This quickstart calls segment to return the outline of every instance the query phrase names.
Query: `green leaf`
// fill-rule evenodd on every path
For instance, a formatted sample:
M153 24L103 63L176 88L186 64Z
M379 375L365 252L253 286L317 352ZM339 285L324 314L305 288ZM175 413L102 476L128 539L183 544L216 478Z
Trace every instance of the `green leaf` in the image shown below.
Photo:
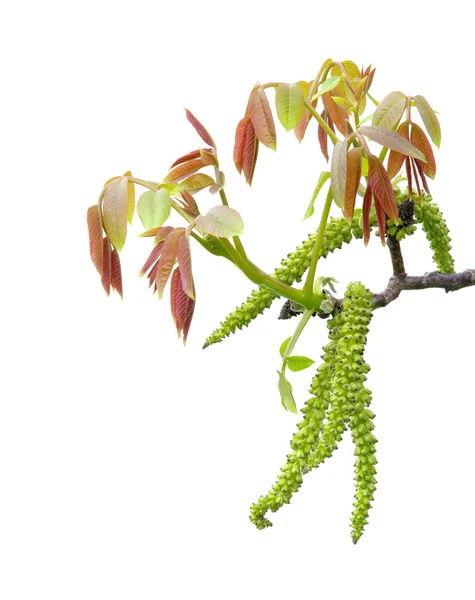
M414 101L428 133L435 145L440 149L441 137L441 130L439 121L434 111L430 106L426 99L420 95L414 96Z
M343 108L347 111L349 112L355 109L355 105L349 100L346 98L341 97L337 96L332 96L333 99L335 103Z
M277 115L284 128L288 131L292 130L299 123L304 111L304 95L301 86L296 83L289 85L284 83L280 83L277 88L276 93L276 105Z
M314 213L314 204L318 195L326 181L331 177L331 173L327 171L323 171L320 175L318 182L304 216L303 221L311 217Z
M319 87L317 94L312 97L312 101L316 100L322 95L327 92L329 92L334 89L338 86L341 80L341 76L334 76L328 78L324 81L322 83Z
M287 358L287 363L286 363L288 367L291 371L296 372L303 370L313 365L315 361L307 357L303 356L292 356Z
M277 372L279 376L278 387L281 398L282 404L285 409L297 414L297 409L295 401L293 397L291 385L285 377L279 370Z
M334 200L339 208L343 209L345 198L346 179L347 157L347 139L336 142L333 152L331 166L331 186Z
M169 217L171 210L171 202L169 192L165 189L159 189L157 192L149 191L145 192L140 196L137 207L137 212L142 223L145 229L149 230L157 227L161 227Z
M243 233L244 228L244 224L240 215L237 211L227 206L219 205L210 209L206 215L201 215L196 218L196 227L204 233L210 235L222 238L228 238Z
M419 150L404 137L397 132L378 126L364 126L358 128L358 132L361 133L370 139L390 149L401 153L402 154L416 158L426 163L426 159L423 153Z
M128 181L127 177L120 177L111 181L105 189L102 205L103 222L104 228L111 242L117 250L121 250L125 242L127 231L127 218L129 201L128 190Z
M387 95L379 104L374 113L372 121L372 126L379 126L388 129L392 129L399 121L404 111L406 103L406 96L401 92L395 91Z
M279 351L281 357L283 357L286 350L290 342L292 336L289 336L281 345Z

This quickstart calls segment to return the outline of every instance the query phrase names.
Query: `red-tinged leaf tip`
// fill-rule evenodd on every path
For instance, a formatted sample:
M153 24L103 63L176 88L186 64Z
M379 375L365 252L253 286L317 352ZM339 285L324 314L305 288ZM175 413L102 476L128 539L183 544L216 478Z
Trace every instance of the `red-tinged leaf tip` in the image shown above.
M244 175L249 186L251 187L258 155L259 142L255 133L252 121L249 119L246 126L245 138L242 167Z
M143 266L139 274L140 277L149 271L153 266L156 262L160 256L164 244L164 240L155 245L146 261Z
M110 295L111 273L111 244L108 238L106 236L103 240L103 262L102 269L101 282L105 291L108 296Z
M322 126L318 123L318 138L321 151L327 163L329 159L328 148L328 139L327 134L324 130ZM325 121L326 111L322 111L321 116Z
M213 152L212 149L208 149L210 150L200 150L200 156L204 166L218 166L218 162L217 157Z
M430 142L421 127L414 123L412 123L410 138L412 144L420 150L424 154L426 161L422 166L422 170L429 178L434 179L436 174L436 163Z
M245 117L240 120L236 129L234 146L233 157L234 162L237 170L240 175L243 167L244 154L244 150L246 135L247 126L250 119L249 117Z
M398 223L399 219L398 208L395 199L394 190L386 170L378 157L371 154L368 156L369 164L368 182L372 189L376 203L380 203L383 209L389 217L394 223Z
M369 241L371 229L370 224L370 211L372 203L372 192L371 187L368 183L365 193L363 201L362 212L362 222L363 226L364 242L365 246L367 246Z
M380 232L380 237L382 245L386 247L386 217L384 209L381 203L375 199L374 203L376 214L379 232Z
M193 159L199 158L201 150L197 149L179 158L170 166L169 170L171 170L172 169L178 165Z
M430 194L430 190L424 173L423 167L423 163L417 159L414 159L415 164L419 174L424 189L427 194Z
M214 148L216 147L215 143L213 139L207 130L195 116L187 109L185 109L187 118L193 126L204 142Z
M348 113L341 107L336 104L331 95L331 92L328 92L324 94L323 93L322 97L325 108L331 119L339 131L342 135L346 136L348 132L347 130L346 119L348 119Z
M89 235L90 253L92 261L99 274L102 274L103 253L102 228L98 204L88 208L87 215L87 222Z
M191 194L185 190L185 191L181 192L181 196L187 213L194 218L200 214L198 206L196 202Z
M127 177L120 177L111 181L105 189L102 205L103 225L108 237L113 245L120 251L125 242L127 231L127 218L129 198L128 193L128 181Z
M112 288L116 290L123 300L123 294L122 279L120 259L118 251L114 248L111 253L111 284Z
M422 194L418 175L415 163L415 159L411 158L412 172L413 170L414 179L416 186L416 187L418 194L419 199L421 203L423 202L423 198Z
M171 273L176 260L178 248L179 240L185 233L185 228L176 228L168 235L164 243L160 257L157 264L156 280L158 296L160 300L163 296L163 292Z
M192 270L192 264L189 240L188 236L182 236L179 240L177 255L178 262L182 283L183 290L191 299L195 300L195 294Z
M257 88L251 96L249 102L249 112L256 136L261 143L272 150L276 150L276 131L272 113L268 99L263 89Z
M199 158L190 160L182 163L171 169L164 179L162 183L168 183L177 182L186 177L195 173L200 169L205 166L200 156Z
M388 175L392 180L399 172L405 160L405 155L396 151L397 150L391 150L389 154L387 169ZM409 121L404 121L406 122L401 123L397 129L397 133L403 137L409 140Z
M347 155L347 169L344 204L343 213L346 219L347 219L351 222L353 218L356 197L360 181L362 168L361 166L362 150L359 146L358 148L352 148Z
M195 300L189 297L185 292L182 285L182 279L179 266L174 271L172 277L170 289L170 302L172 314L177 330L178 335L183 334L183 342L185 345L193 315L195 303Z

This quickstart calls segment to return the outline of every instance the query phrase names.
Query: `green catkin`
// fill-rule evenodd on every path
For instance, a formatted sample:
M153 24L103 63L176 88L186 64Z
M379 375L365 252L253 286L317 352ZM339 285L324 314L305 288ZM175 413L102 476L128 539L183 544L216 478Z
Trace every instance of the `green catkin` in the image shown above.
M429 195L424 195L424 203L415 202L415 216L418 222L422 223L422 227L430 244L433 254L433 259L439 272L446 273L455 273L454 262L451 253L451 240L446 222L438 206L434 203Z
M204 347L220 342L238 329L248 326L256 317L264 312L278 296L263 287L253 291L246 301L229 314L219 327L206 340ZM281 267L277 268L273 274L276 279L290 286L295 282L300 282L310 263L311 257L317 233L310 235L295 251L289 254L287 258L281 261ZM354 238L362 238L362 232L359 222L359 215L355 210L355 216L351 224L345 218L331 218L325 230L320 256L324 258L329 254L342 247L343 243L348 243Z
M250 519L260 530L273 524L265 517L268 510L275 512L284 504L289 503L292 496L300 487L303 474L316 467L332 455L349 423L352 428L359 422L354 413L361 411L361 406L369 404L368 391L363 387L369 367L363 360L363 355L368 327L372 314L372 294L366 290L362 284L356 282L348 287L341 309L337 311L328 324L330 342L324 349L323 362L312 382L311 389L312 397L302 410L304 417L291 443L292 451L287 458L287 462L282 469L277 481L267 496L262 496L251 508ZM361 506L355 518L360 519L360 513L364 515L365 506ZM356 493L366 493L366 489L363 485ZM359 520L354 528L361 526Z

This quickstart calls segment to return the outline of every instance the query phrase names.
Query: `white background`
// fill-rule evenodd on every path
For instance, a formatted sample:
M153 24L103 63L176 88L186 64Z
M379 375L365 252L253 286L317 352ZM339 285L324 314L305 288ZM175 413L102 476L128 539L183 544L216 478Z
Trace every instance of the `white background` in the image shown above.
M17 2L3 9L0 40L2 60L1 127L2 210L1 249L2 281L2 396L0 408L0 595L1 599L174 599L349 598L474 598L473 388L474 288L446 296L442 291L408 292L373 319L367 352L378 440L378 487L368 529L356 547L351 543L349 521L353 499L353 449L348 435L332 459L307 477L293 502L273 516L274 527L259 533L248 520L248 506L268 490L285 458L297 418L281 409L276 382L279 344L291 333L296 321L278 322L279 302L249 329L203 352L200 345L223 317L246 297L252 286L231 264L193 248L198 302L186 350L176 336L166 297L160 304L137 275L152 243L137 236L142 226L135 221L121 256L126 297L105 296L89 256L85 215L107 179L130 169L138 177L159 181L172 161L201 144L182 109L188 106L208 127L218 144L229 200L241 212L247 228L243 238L250 257L268 272L316 226L316 217L301 225L302 216L323 164L312 125L302 146L279 126L277 154L262 147L252 190L236 173L231 159L234 131L254 82L309 80L327 57L377 66L372 92L379 99L392 90L425 95L440 114L443 136L433 193L451 227L457 269L475 268L473 221L475 217L471 131L474 84L472 18L460 2L415 4L286 2L50 2ZM360 280L377 292L390 276L389 254L374 237L367 249L357 243L319 265L320 273L337 277L341 295L349 281ZM421 232L404 244L408 271L417 275L434 268ZM313 320L298 349L317 360L327 335L323 321ZM306 401L310 370L292 377L299 405ZM216 201L204 191L199 196L203 211Z

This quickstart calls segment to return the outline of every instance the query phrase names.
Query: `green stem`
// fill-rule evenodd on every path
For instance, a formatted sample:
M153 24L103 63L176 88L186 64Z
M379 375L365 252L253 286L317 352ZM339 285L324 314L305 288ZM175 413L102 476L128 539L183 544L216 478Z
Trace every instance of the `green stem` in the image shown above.
M378 104L379 106L379 102L370 95L368 91L366 94L377 108Z
M315 243L312 254L307 277L303 289L305 299L312 298L314 281L317 265L320 255L324 234L330 211L333 197L332 194L331 186L330 186L322 213Z
M307 109L318 122L330 138L335 145L339 141L336 135L327 124L324 120L312 106L309 102L305 101L305 106Z
M291 354L301 334L313 313L314 311L306 309L302 315L283 356L282 373L285 374L285 371L287 359Z

